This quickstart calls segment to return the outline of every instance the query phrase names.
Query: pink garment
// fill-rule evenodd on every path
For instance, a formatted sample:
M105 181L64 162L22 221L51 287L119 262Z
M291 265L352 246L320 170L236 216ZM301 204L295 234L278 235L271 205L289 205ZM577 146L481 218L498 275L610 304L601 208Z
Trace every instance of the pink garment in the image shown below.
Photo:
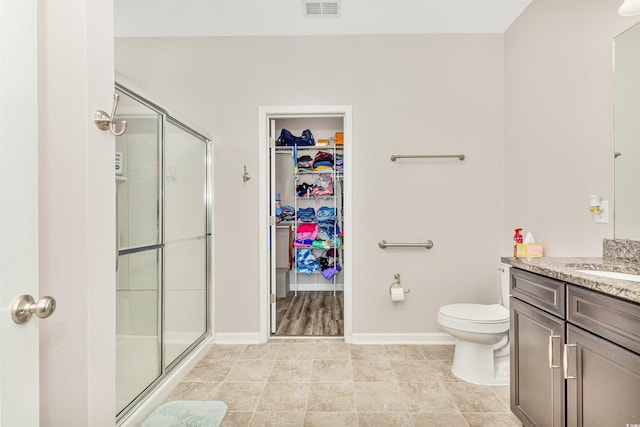
M317 175L315 183L314 181L312 193L315 195L333 195L333 178L329 175Z
M299 225L297 229L296 240L300 240L300 241L309 239L310 240L314 240L317 236L319 232L318 225L315 223L304 223Z

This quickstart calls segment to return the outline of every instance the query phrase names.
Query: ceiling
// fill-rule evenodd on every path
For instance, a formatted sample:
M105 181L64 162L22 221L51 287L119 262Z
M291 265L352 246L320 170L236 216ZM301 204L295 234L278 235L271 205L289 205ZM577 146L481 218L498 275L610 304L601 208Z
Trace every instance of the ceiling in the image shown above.
M295 35L408 34L438 34L503 33L533 0L341 0L341 17L303 17L302 0L114 0L115 37L262 36Z

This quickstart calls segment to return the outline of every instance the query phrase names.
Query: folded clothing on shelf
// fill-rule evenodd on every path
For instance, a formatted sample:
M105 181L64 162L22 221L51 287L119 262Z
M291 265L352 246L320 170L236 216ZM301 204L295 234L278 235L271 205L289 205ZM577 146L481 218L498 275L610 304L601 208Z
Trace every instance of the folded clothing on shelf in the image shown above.
M315 222L316 220L316 214L314 208L310 207L308 208L299 208L298 213L298 219L302 222Z
M296 240L302 241L308 239L314 240L317 236L319 232L318 224L314 223L304 223L297 226L296 236Z
M318 175L313 185L312 194L317 196L324 195L333 195L333 178L329 175Z
M342 270L341 266L338 263L338 251L335 249L330 249L325 251L323 255L317 258L318 263L322 274L327 280L333 280L334 275Z
M313 170L313 159L311 156L307 155L302 155L304 156L298 157L297 161L298 167L300 172L312 172Z
M334 208L329 207L325 206L323 206L318 209L317 216L319 222L323 222L337 219L336 214L336 209Z
M335 219L329 220L324 220L318 223L319 227L321 233L326 233L329 237L334 236L340 236L341 232L340 228Z
M333 267L329 267L321 271L321 273L325 279L330 280L332 280L335 275L336 274L341 271L341 266L337 265Z
M313 167L315 172L324 173L328 173L333 172L334 161L333 154L322 151L319 151L316 155L313 161Z
M297 185L296 188L296 194L300 197L309 197L312 193L314 185L305 182L301 182L303 183Z
M293 207L291 206L284 206L282 207L281 208L281 212L279 216L279 220L282 221L294 221L295 219L295 211Z
M312 249L308 248L297 250L296 257L296 271L310 275L316 271L320 268L319 264L316 258L313 254Z

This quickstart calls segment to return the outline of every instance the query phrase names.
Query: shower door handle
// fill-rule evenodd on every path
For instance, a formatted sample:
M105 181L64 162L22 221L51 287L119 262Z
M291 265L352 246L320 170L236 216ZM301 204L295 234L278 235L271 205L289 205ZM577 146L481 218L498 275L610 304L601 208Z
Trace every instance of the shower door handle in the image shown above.
M119 249L120 245L119 226L119 203L118 186L116 182L115 203L115 270L117 274L119 267Z
M27 322L32 316L34 314L38 317L43 319L51 316L56 308L56 300L52 297L48 296L42 297L37 303L31 295L21 295L13 301L11 308L11 314L13 321L17 324L22 324Z

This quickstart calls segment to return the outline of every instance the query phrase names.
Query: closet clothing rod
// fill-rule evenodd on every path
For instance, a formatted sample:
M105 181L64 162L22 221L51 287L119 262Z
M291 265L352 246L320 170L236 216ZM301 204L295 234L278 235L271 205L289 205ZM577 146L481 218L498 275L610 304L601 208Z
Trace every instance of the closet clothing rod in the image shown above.
M390 157L391 161L396 161L396 159L405 158L457 158L461 161L465 159L465 155L463 154L455 154L451 155L393 155Z
M423 243L389 243L385 240L383 240L378 243L378 246L382 249L397 247L420 248L430 249L433 247L433 243L430 239Z

